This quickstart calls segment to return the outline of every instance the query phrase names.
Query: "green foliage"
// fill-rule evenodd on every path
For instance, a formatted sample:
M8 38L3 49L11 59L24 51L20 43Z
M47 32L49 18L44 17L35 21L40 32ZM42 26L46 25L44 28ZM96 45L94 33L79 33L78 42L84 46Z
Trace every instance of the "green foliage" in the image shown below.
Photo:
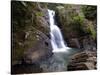
M42 9L43 8L47 8L48 3L41 3L43 2L39 3Z
M37 11L36 16L44 16L43 12L38 12Z
M92 23L90 22L88 26L87 31L92 37L94 40L96 37L96 32Z
M72 5L70 4L65 4L64 7L68 9L71 9L72 7Z
M96 20L97 16L97 6L83 6L82 9L84 14L87 19L92 20Z
M84 17L79 15L75 16L74 16L71 23L72 25L73 30L74 30L75 32L76 30L79 35L80 36L84 35L85 33L84 29L83 28Z
M75 22L80 24L81 25L83 23L84 19L84 17L80 16L75 16L73 17L73 21L75 21Z
M70 5L65 5L64 8L60 9L57 8L58 10L57 9L58 15L60 17L59 20L60 21L64 32L67 32L64 34L66 37L67 34L66 33L72 32L74 35L74 32L76 36L78 33L79 38L80 36L84 36L87 32L85 30L86 26L84 24L85 18L83 12L82 13L81 8L78 7L80 6Z

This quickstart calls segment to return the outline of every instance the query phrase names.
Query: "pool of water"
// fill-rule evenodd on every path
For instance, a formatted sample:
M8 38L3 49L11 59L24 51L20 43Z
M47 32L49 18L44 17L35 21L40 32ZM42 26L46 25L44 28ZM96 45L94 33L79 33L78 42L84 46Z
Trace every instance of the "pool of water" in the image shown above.
M44 61L40 63L41 68L43 68L43 71L46 72L54 72L67 71L67 65L69 60L72 55L80 51L80 49L71 48L63 52L54 52L53 56L47 60Z

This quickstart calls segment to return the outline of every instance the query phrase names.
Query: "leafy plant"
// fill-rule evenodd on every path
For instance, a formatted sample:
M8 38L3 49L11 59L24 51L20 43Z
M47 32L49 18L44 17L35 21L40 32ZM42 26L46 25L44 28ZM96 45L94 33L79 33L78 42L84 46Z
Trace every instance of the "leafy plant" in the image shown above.
M36 16L42 16L45 15L41 12L38 12L37 11Z
M96 37L96 32L92 23L90 22L88 26L87 32L93 37L94 40Z
M84 20L84 17L80 16L74 16L73 19L73 21L77 22L81 24L82 24Z
M82 10L86 18L90 20L96 20L97 16L97 6L84 6L83 5Z

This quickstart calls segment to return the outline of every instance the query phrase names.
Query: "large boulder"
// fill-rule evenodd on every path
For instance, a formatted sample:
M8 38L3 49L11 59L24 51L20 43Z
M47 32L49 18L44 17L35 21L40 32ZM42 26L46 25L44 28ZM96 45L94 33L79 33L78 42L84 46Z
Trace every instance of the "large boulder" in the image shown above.
M69 71L80 70L89 70L93 69L91 70L96 69L97 59L96 52L90 51L85 50L85 51L77 53L72 56L71 56L69 61L68 66L67 66Z
M27 34L26 41L24 43L26 51L24 53L24 57L25 55L24 60L26 60L26 62L31 62L29 63L38 62L42 59L50 57L52 54L52 49L49 37L47 37L44 33L40 31L35 29L35 30L28 31Z

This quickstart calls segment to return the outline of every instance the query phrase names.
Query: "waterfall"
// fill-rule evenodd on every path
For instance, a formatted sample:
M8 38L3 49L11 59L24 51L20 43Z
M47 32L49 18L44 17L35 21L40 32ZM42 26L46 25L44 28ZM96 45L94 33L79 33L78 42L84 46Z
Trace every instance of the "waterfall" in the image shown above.
M64 44L64 40L60 30L58 26L56 25L55 24L54 15L55 17L55 11L51 10L48 9L49 17L50 28L51 42L53 50L53 52L62 52L66 51L68 47Z

